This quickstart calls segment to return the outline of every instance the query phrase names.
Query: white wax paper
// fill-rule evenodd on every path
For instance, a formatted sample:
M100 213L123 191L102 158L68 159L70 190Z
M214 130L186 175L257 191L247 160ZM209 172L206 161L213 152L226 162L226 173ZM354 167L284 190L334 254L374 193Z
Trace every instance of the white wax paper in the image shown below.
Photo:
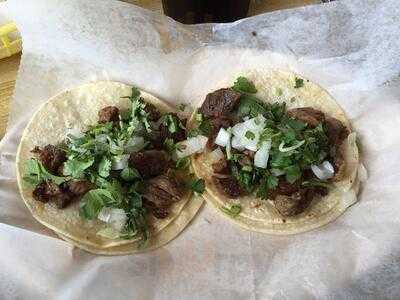
M28 0L22 1L8 0L9 9L23 36L23 54L6 135L0 145L0 299L368 299L398 299L400 295L400 133L400 25L398 1L348 0L261 15L230 24L185 26L160 15L121 2L100 0ZM73 247L60 240L33 219L18 194L15 175L15 153L24 127L39 105L61 90L97 79L117 80L133 84L167 101L195 103L227 76L232 77L247 69L271 67L294 70L320 84L330 92L345 109L361 139L363 160L369 172L369 179L363 186L358 202L334 223L305 234L277 237L245 231L220 218L208 204L178 237L163 248L144 254L116 257L95 256Z

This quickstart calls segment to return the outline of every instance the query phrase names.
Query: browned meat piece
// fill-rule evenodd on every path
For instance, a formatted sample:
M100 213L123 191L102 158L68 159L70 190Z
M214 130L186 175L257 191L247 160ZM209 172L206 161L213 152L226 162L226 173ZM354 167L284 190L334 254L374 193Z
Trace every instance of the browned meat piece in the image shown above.
M242 166L251 166L253 160L251 156L247 155L244 153L243 153L244 155L239 158L238 163Z
M285 180L280 180L276 189L277 190L277 194L282 195L290 195L296 192L300 189L300 181L297 181L293 183L290 183Z
M301 205L301 202L305 200L305 195L303 195L298 191L290 196L282 195L277 195L274 201L275 208L276 208L281 215L285 217L290 216L292 216L298 214L302 212L300 209Z
M304 107L302 108L296 108L288 110L287 113L290 116L296 119L305 123L312 128L317 126L320 123L324 121L325 117L324 113L320 111L310 107Z
M98 112L99 122L100 123L104 123L111 122L115 123L119 121L119 110L117 107L113 106L109 106L105 107Z
M212 176L213 182L222 193L231 198L236 198L240 196L243 192L243 191L236 179L232 177L222 177Z
M45 168L51 173L57 175L60 167L67 159L66 157L66 153L64 151L53 145L49 144L44 147L45 148L36 147L31 151L36 154L38 158Z
M166 175L161 175L154 178L150 179L146 188L145 192L143 196L146 202L146 206L148 206L153 213L154 216L158 218L165 218L168 214L167 208L173 203L179 201L182 195L182 193L178 186L178 184L175 179Z
M289 196L287 195L277 195L274 201L275 207L281 215L287 217L296 215L302 213L309 205L314 198L318 195L322 196L326 196L328 192L326 188L322 187L311 187L307 188L303 188L294 193Z
M43 182L36 187L33 192L33 196L35 200L40 201L46 203L50 201L54 201L57 207L61 209L66 207L67 205L71 203L74 198L73 194L67 190L65 190L56 184L50 181L45 181L47 182Z
M255 152L250 150L247 150L247 149L243 151L243 155L244 154L250 158L253 159L255 155Z
M77 196L81 196L85 194L90 190L94 187L93 186L89 181L84 180L80 180L78 181L69 181L68 184L68 190L72 193Z
M163 149L163 146L164 140L162 139L160 131L154 130L152 130L147 136L154 148L155 149L159 150Z
M220 174L229 174L230 172L229 166L227 161L224 157L217 162L213 163L212 166L214 172Z
M171 138L176 142L182 141L186 139L186 130L178 126L177 131L173 133L170 132L167 126L163 123L159 127L161 139L163 141L168 138ZM170 114L179 119L184 126L186 125L186 119L182 120L181 121L175 113L174 113Z
M74 198L74 195L71 193L66 192L58 195L54 198L54 202L56 203L57 208L62 209L66 207L71 203Z
M150 103L146 103L144 110L147 114L147 116L148 120L153 121L157 121L161 116L161 115L159 111L154 105Z
M346 167L345 161L342 152L339 150L335 152L335 155L333 159L331 159L331 162L334 168L335 174L333 178L331 179L334 181L338 181L342 180L345 175Z
M208 94L206 98L199 111L201 113L206 117L218 117L222 116L227 115L231 112L236 104L240 100L241 94L229 88L223 88Z
M164 208L158 208L156 207L152 209L152 212L154 216L155 217L159 219L163 219L167 217L169 214L169 213L168 209Z
M60 187L56 184L50 181L45 181L36 186L36 187L33 192L33 196L35 200L46 203L47 202L52 198L62 193Z
M340 121L335 118L331 117L327 117L325 120L324 125L325 130L328 137L331 145L340 146L345 139L346 139L349 134L349 131Z
M167 153L163 151L157 150L148 150L148 151L133 153L130 155L129 162L129 166L137 169L143 178L148 178L160 175L166 172L169 166L169 159Z
M211 133L207 143L208 148L212 148L216 145L214 143L220 129L221 128L228 128L232 123L231 119L227 117L221 117L217 118L209 119L211 128Z

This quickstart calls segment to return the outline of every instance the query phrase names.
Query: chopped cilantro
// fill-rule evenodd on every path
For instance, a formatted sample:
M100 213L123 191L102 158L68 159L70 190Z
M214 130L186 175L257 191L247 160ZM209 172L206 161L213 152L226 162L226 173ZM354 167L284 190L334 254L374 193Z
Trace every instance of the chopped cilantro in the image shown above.
M191 180L190 185L190 189L197 194L202 194L205 190L205 183L204 179L200 179L194 178L196 179Z
M267 110L263 103L260 100L253 96L249 95L242 95L240 99L240 100L238 108L238 116L242 117L247 116L252 117L256 117L260 114L265 114Z
M138 171L134 168L130 167L127 167L123 169L120 174L121 178L126 181L132 181L138 178L140 178L140 175Z
M94 157L86 157L84 158L76 158L67 160L64 164L63 173L64 175L73 177L74 178L79 179L83 177L84 175L84 171L93 165L94 161Z
M241 76L242 77L238 77L234 83L233 89L238 92L249 93L257 93L257 90L254 84L245 77Z
M27 160L25 163L24 177L23 178L24 182L31 186L36 186L42 182L45 181L50 180L56 184L60 184L64 182L69 180L71 178L65 177L56 176L48 172L42 164L41 162L34 158L31 159Z
M295 84L294 88L300 88L304 86L304 80L300 78L297 78L296 76L295 80Z
M179 104L178 108L180 111L184 111L186 107L186 104L182 103L180 104Z
M188 157L184 157L179 159L176 161L175 167L178 169L184 169L188 168L188 167L190 164L190 158Z
M106 157L103 157L98 166L98 172L101 177L105 178L109 176L110 175L111 165L112 165L111 160Z
M241 205L239 204L233 204L229 207L222 206L221 209L223 212L233 218L235 218L241 213L242 209Z
M251 131L246 131L245 136L246 138L250 140L254 140L255 136L255 134Z

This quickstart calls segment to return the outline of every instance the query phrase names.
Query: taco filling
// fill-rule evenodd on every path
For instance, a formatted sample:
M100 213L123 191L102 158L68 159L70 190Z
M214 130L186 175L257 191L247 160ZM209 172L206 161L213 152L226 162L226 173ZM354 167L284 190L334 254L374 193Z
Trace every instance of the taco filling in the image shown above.
M187 143L186 128L186 119L181 118L174 112L163 113L155 105L145 102L137 89L133 87L130 99L130 109L122 110L114 106L108 106L98 110L98 123L91 126L85 131L70 129L64 141L54 145L37 146L31 150L33 157L25 162L24 182L33 188L32 196L35 200L62 210L79 201L79 214L82 219L102 221L105 225L97 234L103 237L113 239L119 238L130 239L137 237L144 239L148 238L150 218L163 219L169 216L172 205L180 201L184 195L193 191L200 193L204 190L204 183L190 174L188 167L190 151L176 158L177 148L183 148L182 144Z
M208 94L203 103L191 120L193 125L188 134L194 136L201 134L209 137L207 145L207 160L212 166L211 182L221 194L230 199L240 200L242 196L251 195L262 200L271 200L278 213L284 217L293 216L304 212L312 201L328 195L334 182L342 179L345 167L342 150L342 145L350 133L349 129L340 121L312 107L300 107L288 109L285 102L266 102L256 97L257 90L254 84L245 77L238 77L232 87L219 89ZM240 204L236 204L226 211L230 216L240 214ZM303 88L303 79L296 79L294 88Z

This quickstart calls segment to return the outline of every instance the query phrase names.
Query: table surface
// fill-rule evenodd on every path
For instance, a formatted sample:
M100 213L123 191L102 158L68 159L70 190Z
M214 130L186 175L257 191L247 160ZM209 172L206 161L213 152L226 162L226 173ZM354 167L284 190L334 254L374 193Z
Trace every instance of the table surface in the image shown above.
M0 138L4 136L7 124L9 109L9 104L13 93L21 56L22 55L18 54L11 57L0 60ZM322 2L318 0L252 0L249 12L249 15L254 15L275 10L284 9L308 5L320 3ZM162 6L160 0L127 0L124 2L129 2L162 13Z

